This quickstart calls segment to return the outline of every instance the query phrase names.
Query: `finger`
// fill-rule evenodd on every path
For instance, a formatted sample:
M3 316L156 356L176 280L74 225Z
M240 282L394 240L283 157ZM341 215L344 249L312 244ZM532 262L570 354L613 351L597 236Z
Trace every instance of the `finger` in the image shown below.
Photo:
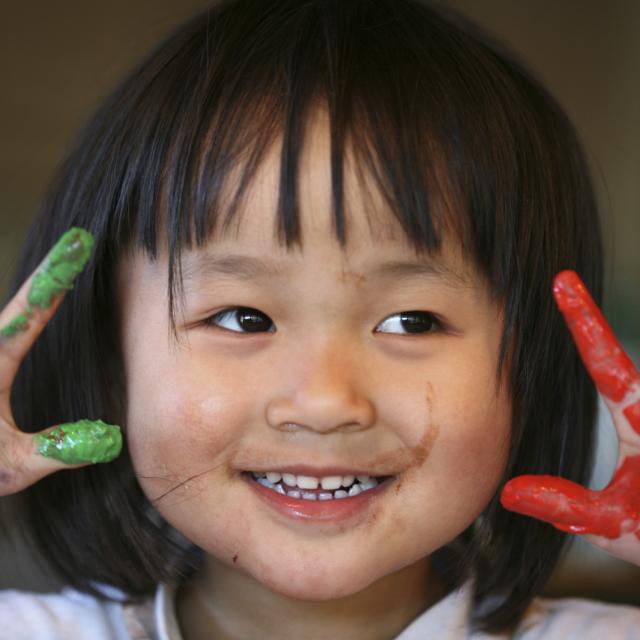
M617 501L604 492L592 491L566 479L545 475L525 475L510 480L503 489L501 496L501 503L506 509L547 522L564 531L574 533L588 533L615 539L621 535L623 524L629 521L628 504L624 501Z
M36 434L28 434L16 431L9 434L5 433L0 451L0 496L11 494L21 490L53 472L68 468L74 468L91 464L109 462L120 454L122 447L122 435L119 427L100 421L81 420L76 422L61 424Z
M9 393L17 370L24 357L55 311L62 298L61 294L73 286L73 281L87 262L93 245L93 238L86 230L78 228L72 228L63 235L34 272L4 309L0 313L0 407L1 415L7 419L10 412Z
M556 276L554 283L554 293L557 304L563 314L584 363L599 391L607 399L615 403L622 403L628 394L635 396L640 390L640 375L614 335L610 327L577 274L572 271L563 271ZM636 397L628 397L629 403L622 411L634 430L640 434L640 400Z

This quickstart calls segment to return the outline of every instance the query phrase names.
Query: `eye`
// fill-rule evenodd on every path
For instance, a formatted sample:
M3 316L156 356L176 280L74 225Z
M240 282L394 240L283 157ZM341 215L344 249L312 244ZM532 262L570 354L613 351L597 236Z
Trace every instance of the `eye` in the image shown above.
M376 332L382 332L406 334L418 334L433 333L443 329L443 325L433 313L422 311L405 311L388 317L379 324L376 328Z
M225 309L205 319L202 324L206 326L212 326L238 333L252 333L275 332L275 327L269 317L255 308L239 307Z

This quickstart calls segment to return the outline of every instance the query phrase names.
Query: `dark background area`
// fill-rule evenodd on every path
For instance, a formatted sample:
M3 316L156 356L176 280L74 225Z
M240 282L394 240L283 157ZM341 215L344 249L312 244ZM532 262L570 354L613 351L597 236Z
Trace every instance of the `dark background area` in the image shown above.
M118 80L176 25L211 3L200 0L114 0L108 3L91 0L33 0L29 2L3 2L0 8L0 72L2 91L0 115L0 293L4 294L19 249L55 166L62 159L74 135ZM441 3L461 12L505 41L551 90L570 115L582 137L592 169L603 216L607 262L605 312L637 363L640 350L640 25L640 2L627 0L452 0ZM589 550L585 543L577 543L549 589L552 594L585 595L640 604L640 570ZM54 586L32 562L20 541L0 540L0 587L47 589ZM596 487L605 484L615 459L615 443L610 425L603 419L600 461L594 480ZM14 528L11 516L4 515L5 523Z

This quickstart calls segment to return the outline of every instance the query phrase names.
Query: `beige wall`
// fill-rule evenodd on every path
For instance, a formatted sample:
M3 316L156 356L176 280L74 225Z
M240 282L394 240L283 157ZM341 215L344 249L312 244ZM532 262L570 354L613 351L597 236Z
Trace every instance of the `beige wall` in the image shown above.
M3 2L0 24L0 68L2 80L0 119L0 293L5 290L8 275L28 225L43 195L48 176L63 154L73 134L117 79L174 25L208 3L203 0L113 0L107 3L94 0L33 0L29 2ZM543 79L570 114L584 138L604 212L608 261L608 313L615 327L633 348L640 336L640 226L640 2L624 0L451 0L450 4L506 40ZM588 593L631 601L640 598L640 574L624 564L607 562L601 554L582 554L559 574L554 589L572 593ZM0 586L38 587L43 585L30 565L20 564L10 546L0 544ZM584 576L598 576L595 588Z
M628 0L452 0L450 4L509 44L548 87L570 115L583 139L591 164L603 214L607 260L607 309L613 325L638 351L640 338L640 175L640 2Z

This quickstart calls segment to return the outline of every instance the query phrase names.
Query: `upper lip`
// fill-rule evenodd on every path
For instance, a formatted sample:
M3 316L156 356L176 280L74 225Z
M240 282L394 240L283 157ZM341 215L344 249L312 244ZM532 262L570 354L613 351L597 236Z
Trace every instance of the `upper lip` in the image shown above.
M318 478L334 476L365 475L377 477L383 476L396 475L392 473L384 472L359 467L331 466L318 467L307 465L292 465L284 464L281 466L271 465L267 468L260 467L249 469L246 471L261 472L275 472L314 477Z

